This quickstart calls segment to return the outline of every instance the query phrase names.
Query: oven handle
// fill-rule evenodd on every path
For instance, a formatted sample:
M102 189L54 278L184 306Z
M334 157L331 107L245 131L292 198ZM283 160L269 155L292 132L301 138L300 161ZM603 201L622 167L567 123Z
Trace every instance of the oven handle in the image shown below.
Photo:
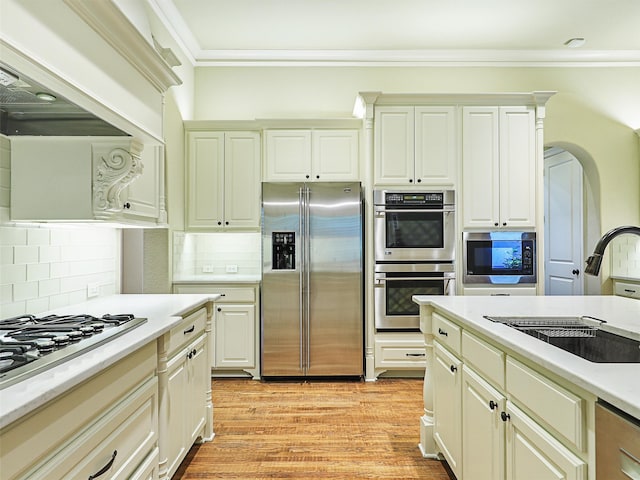
M377 207L375 210L375 213L382 216L386 213L422 213L426 212L433 213L453 213L456 209L453 207L446 207L443 209L386 209Z
M432 281L447 281L455 280L455 275L454 277L452 272L451 275L447 275L443 277L403 277L379 278L375 278L375 282L374 287L384 286L387 280L396 281L425 281L423 280Z

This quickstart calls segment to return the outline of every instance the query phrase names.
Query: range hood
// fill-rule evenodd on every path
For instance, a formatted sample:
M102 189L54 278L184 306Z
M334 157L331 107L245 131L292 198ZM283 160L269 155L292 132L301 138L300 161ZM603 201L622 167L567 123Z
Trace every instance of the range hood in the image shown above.
M6 65L0 62L0 133L9 136L129 136L128 134L71 102L62 96Z

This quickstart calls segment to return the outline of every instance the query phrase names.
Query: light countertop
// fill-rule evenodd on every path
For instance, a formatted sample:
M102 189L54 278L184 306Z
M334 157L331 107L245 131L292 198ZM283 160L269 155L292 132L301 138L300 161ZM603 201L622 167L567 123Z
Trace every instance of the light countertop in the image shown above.
M115 314L129 313L139 317L147 318L146 322L110 341L76 357L72 361L64 362L29 378L0 390L0 429L108 367L129 354L157 338L179 324L183 316L217 299L220 295L196 294L142 294L140 295L116 295L98 298L47 312L35 312L39 314L86 314L101 316L108 313Z
M487 296L414 296L414 301L421 305L431 305L469 328L501 344L507 352L511 351L523 356L635 417L640 419L640 363L597 363L591 362L504 325L487 320L482 316L591 316L607 321L602 328L631 338L640 339L640 300L614 296L583 296L573 297L551 296L507 296L503 297Z

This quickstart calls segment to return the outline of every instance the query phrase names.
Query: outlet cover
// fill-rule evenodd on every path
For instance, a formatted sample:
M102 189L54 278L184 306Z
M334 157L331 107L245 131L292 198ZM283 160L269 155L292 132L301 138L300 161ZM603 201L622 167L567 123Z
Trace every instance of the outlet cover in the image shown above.
M238 271L238 266L236 265L226 265L226 272L229 273L237 273Z
M91 283L87 284L87 298L91 298L96 297L99 295L99 284L97 283Z
M203 273L213 273L214 267L213 269L213 265L209 264L205 264L207 265L203 265L202 270Z

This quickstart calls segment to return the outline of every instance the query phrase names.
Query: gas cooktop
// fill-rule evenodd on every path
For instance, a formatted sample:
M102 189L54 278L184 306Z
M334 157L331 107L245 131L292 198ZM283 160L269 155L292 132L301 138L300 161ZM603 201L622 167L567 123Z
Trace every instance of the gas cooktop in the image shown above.
M68 360L109 341L146 322L146 318L137 318L131 314L106 314L101 317L81 314L79 315L51 315L43 317L32 315L22 315L0 321L0 389L18 382Z

